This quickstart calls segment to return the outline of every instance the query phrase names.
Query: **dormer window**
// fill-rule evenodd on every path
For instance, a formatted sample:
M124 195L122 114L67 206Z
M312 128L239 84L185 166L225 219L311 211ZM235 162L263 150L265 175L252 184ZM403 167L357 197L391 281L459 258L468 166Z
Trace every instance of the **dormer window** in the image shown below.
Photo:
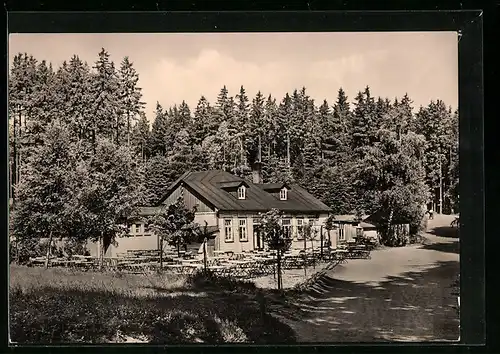
M280 200L287 200L287 188L285 187L280 190Z
M243 185L238 188L238 199L245 199L246 197L246 187Z

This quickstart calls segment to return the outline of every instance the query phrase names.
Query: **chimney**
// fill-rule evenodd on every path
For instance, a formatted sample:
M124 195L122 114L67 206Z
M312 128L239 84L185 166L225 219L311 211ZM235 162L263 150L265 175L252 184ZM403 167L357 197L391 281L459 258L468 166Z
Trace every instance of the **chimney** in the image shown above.
M261 184L262 182L262 173L261 168L262 166L260 162L255 162L252 166L252 180L254 184Z

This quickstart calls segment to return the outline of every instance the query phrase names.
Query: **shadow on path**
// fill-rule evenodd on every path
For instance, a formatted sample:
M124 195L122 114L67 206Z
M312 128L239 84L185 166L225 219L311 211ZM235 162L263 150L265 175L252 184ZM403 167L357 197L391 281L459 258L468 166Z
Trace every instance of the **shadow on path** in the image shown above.
M439 226L432 228L426 232L428 233L436 236L448 238L458 238L459 236L459 229L455 227L447 226Z
M392 276L377 284L358 283L338 280L325 275L304 295L288 293L286 305L275 304L273 309L276 315L283 319L295 329L299 341L330 342L416 340L420 341L457 340L459 336L459 318L456 297L452 293L458 291L453 283L459 272L459 263L454 261L436 263L434 268L407 272L397 276Z
M420 249L431 250L440 251L438 252L452 253L459 254L460 252L460 248L458 240L453 242L434 243L421 246Z

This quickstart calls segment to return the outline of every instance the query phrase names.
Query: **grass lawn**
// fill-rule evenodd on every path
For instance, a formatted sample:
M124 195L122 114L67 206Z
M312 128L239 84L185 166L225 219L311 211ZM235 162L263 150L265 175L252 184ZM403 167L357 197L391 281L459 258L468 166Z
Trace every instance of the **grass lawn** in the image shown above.
M263 297L254 284L200 276L152 275L134 275L115 273L104 273L80 272L63 269L47 269L10 266L10 340L19 343L69 343L145 342L166 344L203 342L208 343L241 342L260 343L290 343L295 341L295 335L291 328L266 312ZM273 291L266 291L266 296L272 295Z

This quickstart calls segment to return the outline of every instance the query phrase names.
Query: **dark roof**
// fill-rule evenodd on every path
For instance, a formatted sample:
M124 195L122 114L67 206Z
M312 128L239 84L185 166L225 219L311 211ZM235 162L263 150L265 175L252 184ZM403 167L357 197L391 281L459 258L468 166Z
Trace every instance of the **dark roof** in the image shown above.
M162 199L160 203L164 201L173 190L181 183L202 199L221 211L247 211L264 212L274 208L279 209L283 211L316 213L321 212L330 212L330 208L298 185L292 185L286 200L282 201L264 190L260 184L255 184L245 181L241 178L224 171L218 170L210 170L212 171L192 172L185 173L181 178L172 184L167 193ZM230 181L234 186L244 182L248 187L246 194L246 199L241 200L222 189L220 184L229 184Z
M210 225L212 226L207 226L206 232L207 231L209 233L214 233L219 231L219 227L218 226ZM205 231L205 225L199 225L198 228L201 231Z
M241 181L233 181L223 182L219 183L220 187L223 188L236 188L241 186L242 185L246 185L244 186L249 187L247 182L243 180Z
M379 210L366 218L363 219L364 222L369 223L375 225L382 223L389 218L389 212L381 209L379 209ZM410 223L410 220L401 215L397 214L399 213L394 213L391 223L395 225L400 224L406 224Z
M285 183L267 183L265 184L259 184L258 186L265 190L280 190L284 187L286 187L289 189L290 189L289 185Z
M362 222L360 222L359 226L364 229L376 229L376 226L372 224L364 222L363 220Z

